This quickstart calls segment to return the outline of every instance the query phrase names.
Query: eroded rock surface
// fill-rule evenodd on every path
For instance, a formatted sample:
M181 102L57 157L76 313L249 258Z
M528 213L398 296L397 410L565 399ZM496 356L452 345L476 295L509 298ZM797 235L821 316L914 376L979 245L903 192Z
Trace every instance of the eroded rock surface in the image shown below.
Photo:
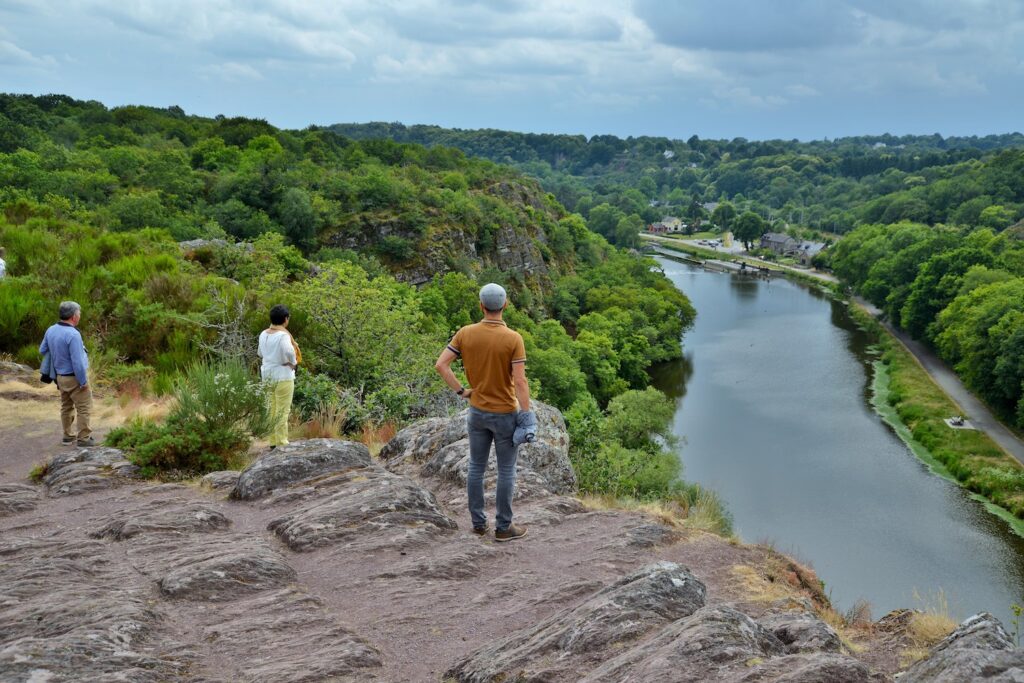
M173 681L184 680L189 657L176 643L152 637L161 621L161 613L151 605L151 591L138 585L133 568L127 563L109 560L102 541L82 540L12 538L0 540L0 674L0 681L77 681L90 680Z
M836 631L813 613L806 611L792 610L794 611L772 611L758 619L758 623L773 633L792 653L811 652L841 652L842 643Z
M366 447L360 443L331 439L311 439L292 443L263 454L241 473L231 494L232 498L239 500L253 500L263 497L275 490L287 488L324 476L356 468L371 466L373 462Z
M674 563L662 562L647 566L610 585L575 607L561 611L537 625L478 651L449 670L446 675L459 681L476 683L495 680L544 680L557 678L564 667L579 666L581 662L598 663L624 644L631 642L655 628L692 614L705 604L705 587L686 568Z
M35 509L38 505L40 497L39 488L20 484L2 484L0 488L0 517L3 517Z
M238 482L240 475L239 471L224 471L212 472L203 476L200 482L200 486L206 489L217 491L226 490L230 491L234 489Z
M316 493L320 494L297 506L291 513L271 521L267 527L294 551L306 551L333 544L365 542L381 545L405 545L414 544L432 535L456 529L457 524L442 511L432 493L407 478L393 474L377 466L369 466L324 479L317 484Z
M1012 640L998 620L988 613L981 613L966 620L952 633L934 647L928 657L914 665L899 679L901 683L951 683L963 681L984 681L994 683L1019 683L1024 680L1024 650L1016 649Z
M465 483L468 466L468 436L466 426L466 410L451 418L438 418L421 421L401 431L381 452L387 468L394 472L415 473L447 479L460 484ZM563 418L556 408L533 401L532 406L537 415L538 423L537 441L523 445L519 448L517 486L530 485L535 492L572 493L576 488L576 478L568 457L569 438ZM493 485L494 458L492 449L486 485Z
M172 533L181 534L216 531L227 528L231 521L221 513L203 504L182 499L172 499L147 502L140 507L121 510L108 517L100 528L89 535L95 538L110 538L114 540L122 540L146 533Z
M51 496L61 496L81 494L86 492L113 488L138 479L138 467L128 461L123 452L117 449L104 447L72 449L57 455L50 462L43 480Z

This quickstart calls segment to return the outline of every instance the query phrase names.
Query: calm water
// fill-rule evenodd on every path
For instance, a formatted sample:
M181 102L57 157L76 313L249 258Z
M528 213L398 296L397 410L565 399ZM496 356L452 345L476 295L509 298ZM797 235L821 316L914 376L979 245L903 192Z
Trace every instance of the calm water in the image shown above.
M780 279L766 281L708 272L659 257L667 276L690 297L698 313L695 327L684 336L684 360L657 368L654 385L679 400L674 431L687 439L681 450L685 477L718 491L733 516L736 532L747 542L767 541L814 567L840 611L862 598L870 602L875 619L896 607L920 607L914 592L927 597L944 590L954 617L962 618L981 610L991 611L1009 627L1010 603L1024 603L1024 541L954 484L931 474L869 406L870 365L869 340L849 319L845 306L805 287Z

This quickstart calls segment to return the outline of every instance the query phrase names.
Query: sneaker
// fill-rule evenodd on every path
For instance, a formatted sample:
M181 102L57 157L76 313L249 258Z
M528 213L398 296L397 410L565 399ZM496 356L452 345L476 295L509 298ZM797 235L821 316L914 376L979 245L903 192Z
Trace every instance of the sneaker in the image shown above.
M97 445L96 440L92 437L85 439L79 439L75 442L77 447L84 448L93 447Z
M498 542L505 542L521 538L527 534L527 528L522 526L511 524L506 530L495 530L495 540Z
M73 443L76 441L76 437L72 436L63 436L62 439L61 443L64 445L68 445Z
M473 533L479 536L483 536L487 534L490 528L486 525L485 526L479 527L474 526L472 529Z

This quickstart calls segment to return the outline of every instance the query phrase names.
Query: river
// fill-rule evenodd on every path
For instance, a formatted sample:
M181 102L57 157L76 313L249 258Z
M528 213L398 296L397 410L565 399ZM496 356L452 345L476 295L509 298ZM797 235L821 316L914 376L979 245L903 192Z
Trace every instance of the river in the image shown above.
M852 321L845 306L811 288L782 279L763 280L714 272L658 257L665 274L690 298L698 313L695 326L684 334L684 359L654 368L654 385L677 400L674 431L685 439L681 452L685 478L719 492L732 516L736 533L747 542L766 542L815 568L837 610L848 610L859 598L868 601L875 619L898 607L921 607L943 591L952 616L958 620L982 610L993 612L1010 629L1011 603L1024 604L1024 540L957 485L931 473L870 407L871 341Z

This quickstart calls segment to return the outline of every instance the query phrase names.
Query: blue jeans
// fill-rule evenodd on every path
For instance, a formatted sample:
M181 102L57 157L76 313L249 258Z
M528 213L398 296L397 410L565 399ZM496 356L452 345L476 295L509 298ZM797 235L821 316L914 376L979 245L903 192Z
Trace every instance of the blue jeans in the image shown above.
M512 503L518 447L513 444L513 435L516 425L516 413L492 413L471 407L467 416L470 456L467 480L468 505L474 527L485 527L487 519L484 510L484 492L483 481L492 441L495 447L497 463L496 507L496 530L503 531L508 528L512 520Z

